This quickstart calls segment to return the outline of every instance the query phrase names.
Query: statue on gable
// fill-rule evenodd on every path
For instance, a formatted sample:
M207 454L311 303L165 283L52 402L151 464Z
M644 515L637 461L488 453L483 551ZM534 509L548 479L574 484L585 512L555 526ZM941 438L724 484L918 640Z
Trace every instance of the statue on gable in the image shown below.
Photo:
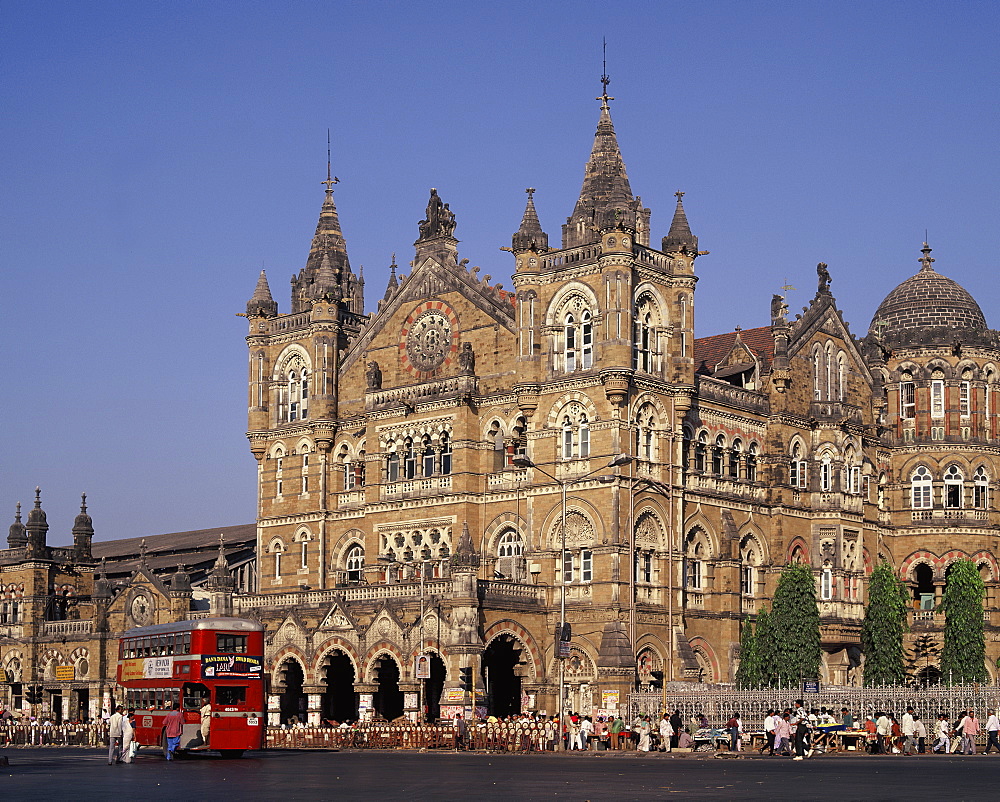
M788 311L788 306L784 302L784 297L778 294L773 294L771 304L771 315L772 323L786 322L786 315Z
M425 212L425 218L419 224L420 239L427 239L439 236L452 236L456 227L455 215L450 209L448 204L443 203L435 188L431 188L430 197Z
M461 372L467 374L473 374L475 371L475 354L471 342L464 342L458 358Z
M377 361L373 360L367 363L366 380L368 390L380 390L382 386L382 373Z
M827 263L820 263L817 265L818 283L818 294L830 294L830 286L831 279Z

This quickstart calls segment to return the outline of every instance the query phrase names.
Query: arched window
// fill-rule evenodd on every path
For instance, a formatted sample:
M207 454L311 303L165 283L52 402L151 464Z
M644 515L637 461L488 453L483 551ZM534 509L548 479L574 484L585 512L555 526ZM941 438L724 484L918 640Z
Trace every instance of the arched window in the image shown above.
M746 482L757 482L758 445L752 442L749 447L746 459Z
M931 509L933 505L932 496L932 478L928 469L924 466L919 466L914 472L911 477L911 505L912 509Z
M818 343L813 350L813 392L814 400L820 400L822 397L823 353Z
M572 422L569 415L563 417L562 428L562 460L569 460L573 458L574 446L574 432Z
M362 581L365 558L364 549L360 544L354 544L347 550L345 560L345 565L347 580L351 582L358 582Z
M944 507L948 509L960 509L964 506L963 501L964 476L955 465L951 465L947 470L944 476Z
M988 509L988 501L989 479L984 466L979 466L973 476L974 507L977 509Z
M355 487L356 481L356 475L347 444L343 444L339 449L337 455L337 460L343 475L343 487L344 491L350 491Z
M807 486L808 474L808 467L807 463L803 458L801 445L796 441L792 447L792 452L789 467L789 484L794 488L803 489Z
M733 441L732 448L729 453L728 468L728 474L731 479L739 479L739 465L742 454L742 442L738 439Z
M721 434L717 436L712 454L712 472L717 475L721 475L723 470L725 447L725 437Z
M308 452L304 452L302 456L301 479L301 494L308 494L309 490L309 456Z
M400 458L399 453L395 450L395 446L391 446L391 449L386 456L386 482L395 482L399 480L400 470Z
M834 390L835 374L835 362L833 354L833 347L832 343L827 343L825 351L825 386L823 389L825 399L832 399L836 397Z
M589 422L586 414L581 414L579 420L579 454L581 458L588 458L590 454L590 437Z
M837 359L837 389L838 391L837 398L842 401L846 399L847 374L846 369L846 358L843 352L840 352Z
M829 454L825 454L822 458L820 466L820 491L831 491L833 486L833 478L832 461Z
M274 578L279 579L281 575L281 568L282 546L278 544L273 545L274 557Z
M440 458L441 473L448 476L452 471L452 449L449 436L446 432L442 432L439 439L441 451Z
M637 433L637 453L640 459L651 462L655 460L655 414L652 405L644 404L640 409L636 419Z
M275 464L276 494L277 498L283 496L283 467L284 459L283 452L280 451L276 453Z
M708 438L707 433L703 431L699 435L695 447L695 469L700 472L706 472L707 454L707 444Z
M307 540L303 539L300 544L300 568L308 568L308 544Z
M694 529L686 536L684 555L684 587L693 590L702 590L704 577L704 562L709 553L707 537L701 529Z
M564 355L564 363L566 372L570 372L576 370L577 364L577 331L574 317L571 313L565 317L564 328L565 348Z
M416 456L414 448L414 444L412 438L407 437L404 441L403 446L403 478L408 480L416 478Z
M584 311L582 315L581 338L581 367L585 370L591 368L593 363L593 327L591 315L589 311Z
M434 474L435 462L435 453L429 436L425 435L422 439L422 464L424 477L429 477Z
M752 536L745 536L741 543L741 557L742 561L741 572L741 594L746 597L752 597L756 596L757 569L761 562L761 552L759 546Z
M366 476L365 472L366 466L366 452L363 446L359 448L356 459L353 461L354 485L357 487L364 487L366 483Z
M497 542L497 557L516 557L521 556L524 552L524 543L519 533L513 529L507 529Z
M821 572L821 581L820 596L821 600L830 600L833 596L833 578L832 569L828 566L824 566Z
M589 419L583 408L577 403L568 408L563 416L561 426L562 460L570 460L576 458L588 458L590 453L590 440Z
M308 415L309 387L309 372L303 359L296 354L286 363L282 384L279 388L279 422L290 422L307 419Z

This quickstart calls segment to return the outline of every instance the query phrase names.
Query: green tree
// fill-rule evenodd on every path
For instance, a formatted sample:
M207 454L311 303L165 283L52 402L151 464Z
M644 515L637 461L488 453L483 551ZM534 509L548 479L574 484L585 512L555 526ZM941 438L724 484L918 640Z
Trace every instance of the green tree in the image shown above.
M794 685L805 679L818 677L821 657L819 619L814 577L810 566L805 564L790 564L782 570L771 608L771 624L774 649L774 662L775 678L780 685Z
M742 627L740 641L740 661L735 680L737 685L744 688L753 688L760 687L762 683L757 652L757 644L751 621L748 617Z
M770 615L766 608L761 607L758 612L756 622L755 642L756 650L756 659L762 686L771 686L774 682L774 674L775 658L773 632Z
M903 583L898 580L891 566L883 562L873 570L869 583L868 602L862 628L862 647L865 654L864 673L865 686L882 685L902 685L905 681L903 635L906 629L907 595Z
M915 638L907 658L907 672L917 685L927 685L940 681L940 671L936 664L941 653L941 646L933 635L926 633Z
M989 678L985 665L985 648L983 606L985 586L976 566L971 560L958 560L950 566L941 606L945 616L944 642L941 658L942 680L948 684L985 681Z

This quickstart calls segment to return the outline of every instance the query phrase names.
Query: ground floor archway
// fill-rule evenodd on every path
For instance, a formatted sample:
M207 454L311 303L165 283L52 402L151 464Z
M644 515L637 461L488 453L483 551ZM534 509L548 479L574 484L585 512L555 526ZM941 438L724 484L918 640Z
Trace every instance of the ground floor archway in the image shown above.
M440 717L440 701L447 674L445 664L439 655L435 653L430 653L430 678L423 680L424 705L428 721L434 721Z
M277 677L279 685L279 708L282 723L286 723L294 716L300 721L305 721L308 707L308 700L303 691L304 675L300 662L292 658L288 658L280 665Z
M482 679L486 694L487 707L490 713L498 717L504 717L521 713L521 680L519 669L522 647L511 634L501 634L490 642L483 654L482 663L483 668Z
M338 649L328 654L321 663L320 674L326 689L322 696L322 719L339 722L358 720L358 700L354 689L355 675L354 666L348 655Z
M377 659L375 668L377 687L373 702L376 713L383 718L390 721L402 716L404 709L404 697L399 687L400 673L399 665L394 658L384 653Z

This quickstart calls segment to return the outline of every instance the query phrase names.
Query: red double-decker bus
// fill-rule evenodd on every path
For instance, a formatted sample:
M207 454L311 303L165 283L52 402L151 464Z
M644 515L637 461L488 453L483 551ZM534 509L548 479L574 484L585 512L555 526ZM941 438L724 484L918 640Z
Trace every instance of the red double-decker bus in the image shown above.
M124 704L136 711L135 739L140 746L165 746L164 720L176 701L180 703L185 721L179 749L193 751L218 751L225 757L240 757L245 750L262 748L266 720L263 668L263 627L256 622L234 618L209 618L205 619L135 628L125 633L120 643L117 681L125 692ZM208 738L203 738L201 730L202 708L210 704L210 724Z

